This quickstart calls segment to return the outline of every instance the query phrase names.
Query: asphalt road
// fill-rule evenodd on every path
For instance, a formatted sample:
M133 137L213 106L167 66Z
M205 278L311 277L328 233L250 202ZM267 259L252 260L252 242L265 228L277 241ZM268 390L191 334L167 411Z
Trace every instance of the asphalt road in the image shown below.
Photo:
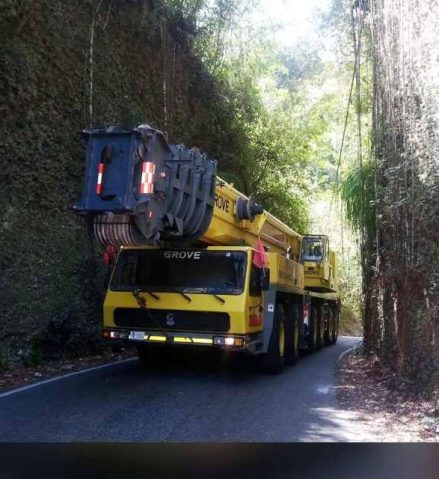
M340 355L358 342L357 338L341 337L336 345L302 358L296 366L286 369L281 375L269 376L256 371L253 361L236 360L223 364L216 363L205 355L186 356L169 364L146 368L135 360L65 378L0 398L0 441L262 441L359 441L368 439L360 429L352 414L339 409L335 396L334 368Z

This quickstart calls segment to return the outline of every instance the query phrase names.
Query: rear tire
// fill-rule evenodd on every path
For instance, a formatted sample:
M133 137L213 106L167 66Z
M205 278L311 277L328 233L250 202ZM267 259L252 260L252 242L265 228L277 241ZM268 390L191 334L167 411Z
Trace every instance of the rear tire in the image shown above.
M333 322L333 333L331 339L331 344L334 345L336 344L338 338L339 328L339 310L335 308L332 308Z
M316 309L318 313L317 328L317 336L316 349L318 350L322 349L325 343L325 326L324 322L325 316L325 308L322 306L317 309L316 307Z
M308 332L308 352L314 352L317 347L318 329L317 308L314 306L311 307Z
M285 363L285 345L287 336L285 326L285 311L282 304L276 304L273 323L273 327L267 352L262 358L262 368L265 373L273 374L277 374L281 372Z
M285 357L285 365L294 365L297 361L299 357L300 336L299 323L299 311L297 305L289 304L286 308L287 319L286 324L286 334Z
M331 345L333 340L334 334L335 321L333 308L330 307L328 310L328 316L327 327L325 331L325 345Z

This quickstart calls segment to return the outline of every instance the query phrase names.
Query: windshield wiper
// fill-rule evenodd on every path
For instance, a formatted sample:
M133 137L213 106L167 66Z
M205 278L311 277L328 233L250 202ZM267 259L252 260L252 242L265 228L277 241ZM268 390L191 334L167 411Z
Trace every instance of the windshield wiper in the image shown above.
M208 288L191 288L189 289L185 289L185 291L193 293L200 293L209 294L215 297L221 304L225 304L226 301L220 296L214 293L210 293L208 290ZM182 294L184 293L179 293Z
M209 293L212 294L221 304L225 304L226 301L221 297L218 295L214 293Z
M141 309L147 309L147 306L145 298L141 297L140 294L140 289L136 289L132 291L132 294L136 300L138 304Z
M161 300L160 299L160 296L157 294L151 291L143 291L139 288L132 291L132 293L138 302L139 302L139 299L145 301L143 297L142 299L139 294L141 292L143 292L150 295L157 301Z
M185 298L189 303L192 302L192 298L183 292L181 291L176 292Z
M146 293L150 294L154 299L158 301L160 300L160 296L155 293L151 291L146 291Z

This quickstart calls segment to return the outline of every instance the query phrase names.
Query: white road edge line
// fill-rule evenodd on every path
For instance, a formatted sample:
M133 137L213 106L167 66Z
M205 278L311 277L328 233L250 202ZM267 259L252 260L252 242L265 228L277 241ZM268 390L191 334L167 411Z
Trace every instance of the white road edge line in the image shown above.
M337 359L337 362L341 361L342 358L347 354L355 349L357 345L361 343L362 341L362 339L360 339L350 348L342 352Z
M57 376L52 378L35 383L25 386L20 387L0 394L0 399L14 394L47 384L53 382L68 378L73 376L78 375L97 370L106 368L120 364L139 360L136 358L130 358L126 359L86 369L69 373L61 376Z

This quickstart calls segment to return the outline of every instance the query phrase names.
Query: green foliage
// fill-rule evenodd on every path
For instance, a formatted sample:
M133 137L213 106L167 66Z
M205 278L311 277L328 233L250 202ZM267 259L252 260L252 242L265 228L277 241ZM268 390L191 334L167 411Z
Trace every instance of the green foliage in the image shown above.
M0 353L0 373L3 372L7 371L9 369L10 365L9 361L7 359L4 354Z
M351 287L348 283L345 288L349 304L355 305L354 309L360 315L360 306L363 306L363 298L364 288L367 279L365 275L371 270L371 265L373 260L368 259L367 252L375 240L376 226L375 191L375 166L371 161L353 169L346 175L341 184L340 189L341 197L344 203L346 219L351 226L359 235L360 257L360 261L357 261L357 267L361 265L362 273L356 276L357 282L356 287ZM351 273L347 270L341 277L349 280ZM360 277L362 277L362 284L360 284Z
M305 83L309 82L311 78L316 77L322 70L324 66L319 51L316 46L308 42L300 42L292 51L281 51L279 54L279 61L284 66L283 70L276 73L278 88L286 88L291 92L295 92L300 95L304 95L302 89Z
M4 75L0 76L0 94L3 99L0 118L0 144L2 155L0 212L0 347L4 357L33 364L62 353L75 354L100 347L100 332L104 273L99 250L85 233L84 227L69 209L77 199L83 185L84 151L78 132L87 126L119 123L134 124L144 120L162 129L167 123L170 140L200 147L226 164L242 145L239 141L241 132L229 118L235 118L236 113L215 82L188 47L192 41L189 22L175 11L168 17L169 11L151 3L82 0L74 3L45 0L40 2L10 2L2 7L0 19L0 61ZM167 107L165 115L163 90L164 80L167 87ZM91 30L95 32L91 51Z
M337 254L338 286L342 306L340 328L341 334L356 335L362 335L361 320L362 276L358 248L358 237L349 226L343 211L343 203L335 203L331 190L321 192L317 197L313 205L311 217L312 221L311 231L315 233L323 232L329 236L330 246Z
M438 39L435 20L428 5L419 1L415 10L409 0L400 1L389 15L381 1L356 2L364 11L353 11L350 0L334 0L331 13L324 21L334 29L344 66L351 71L354 57L352 44L353 32L358 40L362 28L361 68L357 73L350 117L348 123L345 153L340 172L349 171L342 183L341 194L346 206L347 218L360 236L364 304L363 315L365 350L376 354L395 378L395 383L404 383L416 389L430 392L438 386L439 359L437 314L438 310L438 245L437 241L438 221L437 193L438 189L437 160L438 140L431 132L437 128L437 97L434 77L420 75L425 71L433 71L437 62L430 54ZM345 168L347 157L358 166ZM374 163L364 161L370 151ZM423 27L423 36L416 28L420 23ZM366 133L371 124L370 136Z
M278 51L266 35L269 25L259 31L244 21L254 3L234 0L165 0L161 2L122 2L83 0L74 3L51 0L16 2L12 0L1 6L0 25L0 62L5 75L0 76L0 94L4 100L0 118L0 144L4 166L0 172L0 212L0 289L5 299L0 303L0 342L5 357L20 358L28 365L66 354L72 355L102 347L99 336L104 273L99 250L85 233L85 229L69 210L81 191L84 167L84 152L77 132L84 128L117 123L131 126L145 121L167 132L170 141L199 147L218 160L220 174L242 191L255 197L270 211L299 232L306 232L309 225L309 199L320 186L330 184L335 162L328 138L328 107L335 98L319 91L326 66L321 63L316 47L304 44L291 51Z
M341 312L340 327L340 335L357 336L362 336L362 331L361 324L358 319L359 317L359 312L355 310L355 305L358 305L358 298L354 301L347 299L342 300Z
M292 227L305 233L309 225L309 199L313 191L324 183L329 184L328 175L333 167L329 164L334 161L327 137L328 129L327 108L335 96L319 93L324 68L317 46L301 43L291 50L279 50L269 39L267 32L270 24L259 30L247 22L245 16L252 4L230 0L213 2L210 7L203 10L198 23L200 27L196 38L195 47L207 69L211 72L227 103L227 110L220 111L217 118L230 124L237 134L223 142L223 150L218 153L220 160L220 169L225 179L231 178L236 187L255 197L270 211Z
M26 367L38 366L42 364L43 360L43 355L41 345L41 343L38 336L32 338L30 350L26 352L22 358L23 365Z
M301 232L306 232L308 225L308 204L303 198L303 194L309 191L309 175L307 168L311 159L311 151L308 145L307 135L301 133L299 129L293 127L289 115L282 111L276 111L271 113L267 113L251 126L249 133L249 159L246 165L246 174L248 178L249 193L255 196L268 210L290 226Z
M374 191L374 178L375 172L373 162L368 162L359 167L352 170L344 179L341 185L341 196L346 205L346 215L348 220L354 228L360 232L366 230L373 234L375 227Z

